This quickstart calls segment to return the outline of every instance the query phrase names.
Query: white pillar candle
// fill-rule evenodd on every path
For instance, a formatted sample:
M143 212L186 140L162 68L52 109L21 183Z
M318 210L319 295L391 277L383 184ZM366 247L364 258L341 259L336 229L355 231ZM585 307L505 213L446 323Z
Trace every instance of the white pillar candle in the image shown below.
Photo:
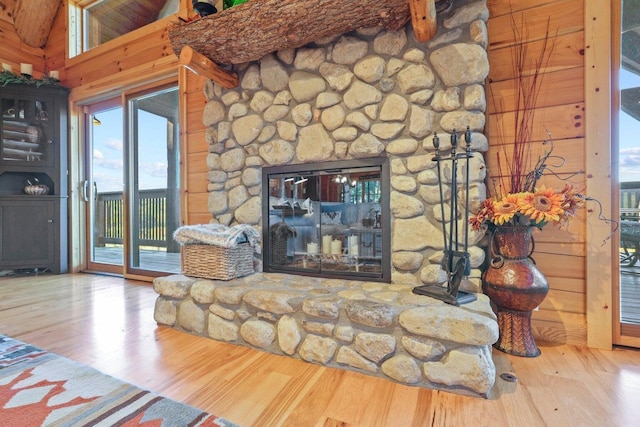
M55 70L51 70L49 73L49 77L56 80L59 80L59 71Z
M322 254L330 254L331 252L332 235L324 235L322 238Z
M32 64L25 63L21 63L20 66L21 73L27 75L32 75L33 68L32 70Z
M331 243L331 254L334 255L340 255L342 252L342 241L338 240L332 240Z
M356 235L351 235L349 238L349 247L358 246L358 236Z
M307 244L307 251L308 255L314 255L318 253L318 244L314 242L311 242Z
M2 63L2 69L3 71L12 72L12 67L11 65L6 63Z
M359 250L357 245L355 246L350 246L350 255L353 256L358 256L359 254Z

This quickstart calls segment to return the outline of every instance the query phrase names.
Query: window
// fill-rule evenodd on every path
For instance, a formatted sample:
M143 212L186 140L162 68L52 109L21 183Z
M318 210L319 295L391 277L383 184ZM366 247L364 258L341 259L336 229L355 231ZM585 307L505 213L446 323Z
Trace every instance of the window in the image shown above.
M178 12L180 0L72 0L69 3L69 57L73 57L125 34Z

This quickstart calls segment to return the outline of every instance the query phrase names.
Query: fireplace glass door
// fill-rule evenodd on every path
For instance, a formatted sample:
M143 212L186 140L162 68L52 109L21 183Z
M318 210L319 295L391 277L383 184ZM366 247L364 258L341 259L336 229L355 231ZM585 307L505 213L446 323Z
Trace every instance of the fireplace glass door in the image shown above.
M265 228L264 229L265 271L277 271L304 274L382 280L386 275L388 236L388 205L383 186L383 166L378 164L310 170L294 170L297 168L281 168L268 172L266 177L268 197Z

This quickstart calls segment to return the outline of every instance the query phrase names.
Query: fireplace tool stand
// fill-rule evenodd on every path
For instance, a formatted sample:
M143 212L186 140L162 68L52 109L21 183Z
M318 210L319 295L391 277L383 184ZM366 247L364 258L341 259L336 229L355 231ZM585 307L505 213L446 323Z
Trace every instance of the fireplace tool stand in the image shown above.
M433 143L435 150L435 156L432 160L436 162L439 180L440 206L442 218L442 231L444 242L444 254L442 265L447 275L447 286L437 285L425 285L413 288L413 293L431 297L453 305L465 304L476 300L476 294L460 291L459 288L462 278L470 273L468 246L469 170L469 164L472 157L471 148L471 133L468 126L465 134L466 150L457 154L458 136L454 128L451 138L451 154L447 157L441 155L439 148L439 138L436 133L433 138ZM466 159L464 222L464 244L461 249L458 223L459 209L457 183L458 159ZM448 222L445 214L441 168L441 164L446 161L450 162L451 168L451 195L449 217Z

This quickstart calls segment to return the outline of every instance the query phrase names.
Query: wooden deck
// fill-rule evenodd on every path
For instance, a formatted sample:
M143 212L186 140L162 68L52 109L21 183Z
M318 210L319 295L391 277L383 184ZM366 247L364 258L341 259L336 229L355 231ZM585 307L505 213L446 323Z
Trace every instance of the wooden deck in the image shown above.
M140 251L140 260L138 268L145 270L172 273L180 273L181 269L181 253L169 253L163 250L144 249ZM94 253L94 261L98 263L121 265L123 264L123 250L122 246L107 246L105 247L96 247Z
M640 324L640 265L637 264L633 267L621 267L620 272L620 278L621 286L620 290L621 300L620 310L622 323L634 324L636 325Z

